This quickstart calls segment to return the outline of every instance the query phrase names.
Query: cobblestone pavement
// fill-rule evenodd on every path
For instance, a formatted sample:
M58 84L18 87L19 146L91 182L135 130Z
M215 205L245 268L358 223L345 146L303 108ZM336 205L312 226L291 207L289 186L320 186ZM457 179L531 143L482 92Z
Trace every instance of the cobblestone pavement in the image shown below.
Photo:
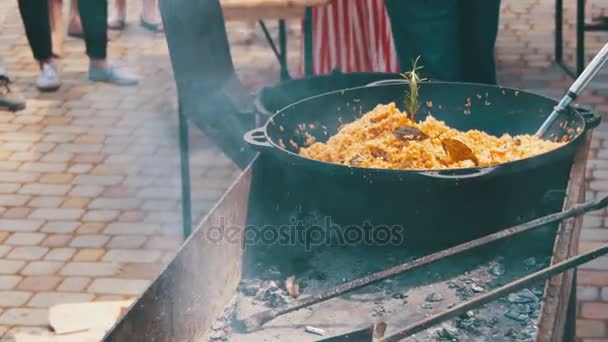
M82 41L67 39L64 57L60 62L64 86L57 93L39 94L32 85L38 71L26 43L15 1L0 1L0 52L15 83L14 88L28 99L26 110L15 114L0 112L0 334L12 329L42 326L46 323L47 308L52 304L116 298L127 299L140 294L171 257L181 240L175 91L164 36L148 33L132 23L123 34L111 33L110 55L123 59L144 77L142 84L135 88L121 88L87 82L85 74L87 65ZM559 97L572 81L552 62L554 1L546 0L504 0L497 52L501 84ZM608 341L608 258L602 258L585 266L579 273L579 307L578 334L583 342ZM234 62L244 83L253 91L277 80L278 70L274 57L254 23L228 23ZM193 149L193 191L196 216L200 217L219 197L236 175L235 167L201 137L195 138ZM608 124L602 124L595 132L589 164L588 199L608 194L608 149ZM586 216L581 250L587 250L608 241L608 210ZM608 112L608 72L601 75L579 102L592 105L602 113ZM289 58L294 74L299 60L299 22L290 22ZM566 59L572 64L574 1L566 1ZM589 57L608 39L608 33L590 33L587 38ZM588 0L589 18L608 8L608 0ZM138 7L130 8L130 23L136 22Z

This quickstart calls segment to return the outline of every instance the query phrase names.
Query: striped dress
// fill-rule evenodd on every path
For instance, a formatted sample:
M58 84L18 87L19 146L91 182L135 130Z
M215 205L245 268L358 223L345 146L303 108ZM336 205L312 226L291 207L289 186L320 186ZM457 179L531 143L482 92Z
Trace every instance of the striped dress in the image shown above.
M329 73L338 68L343 72L399 72L399 67L392 36L391 26L386 10L384 0L333 0L326 6L312 7L312 32L313 74L317 75ZM302 66L304 61L302 52Z

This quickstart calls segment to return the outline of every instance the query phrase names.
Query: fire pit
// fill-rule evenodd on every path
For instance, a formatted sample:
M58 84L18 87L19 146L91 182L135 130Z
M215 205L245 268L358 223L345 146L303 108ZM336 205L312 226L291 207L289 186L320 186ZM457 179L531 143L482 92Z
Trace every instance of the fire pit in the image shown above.
M576 254L582 218L570 219L558 225L550 225L459 255L313 306L278 317L249 334L231 328L230 321L294 300L294 286L285 286L286 278L294 276L302 298L340 284L411 260L420 256L405 248L387 244L369 244L364 239L347 244L307 239L297 241L297 234L282 237L294 237L294 241L271 235L273 231L289 232L289 226L301 221L306 228L332 225L321 213L302 206L286 194L279 181L281 175L272 159L259 156L243 173L182 247L174 259L129 311L106 336L105 341L205 341L209 340L250 341L318 340L364 328L375 322L385 322L387 335L431 315L447 310L469 298L484 294L492 289ZM407 341L457 340L528 341L568 340L574 333L573 319L575 292L573 270L546 281L537 283L419 333ZM559 192L537 208L531 208L529 217L517 218L521 223L550 211L555 212L581 202L584 196L585 165L590 136L586 135L578 148L568 184L566 202Z

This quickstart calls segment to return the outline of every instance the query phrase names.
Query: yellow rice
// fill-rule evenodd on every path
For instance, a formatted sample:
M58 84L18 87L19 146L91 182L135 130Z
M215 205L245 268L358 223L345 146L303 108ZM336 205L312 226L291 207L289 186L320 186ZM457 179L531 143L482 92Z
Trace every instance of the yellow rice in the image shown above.
M325 143L315 142L304 148L300 148L299 154L305 157L327 162L360 167L388 169L447 169L475 167L475 163L470 160L459 161L451 159L442 146L441 140L446 138L455 139L467 145L474 152L480 167L504 163L534 156L553 150L564 144L564 142L553 142L540 139L530 135L511 136L506 133L500 137L493 136L478 130L471 130L464 132L448 127L445 123L428 115L424 121L416 123L411 121L406 112L400 112L394 103L379 105L356 121L343 125L336 134ZM406 141L398 139L393 132L399 126L412 126L422 131L431 138L419 141L410 140Z

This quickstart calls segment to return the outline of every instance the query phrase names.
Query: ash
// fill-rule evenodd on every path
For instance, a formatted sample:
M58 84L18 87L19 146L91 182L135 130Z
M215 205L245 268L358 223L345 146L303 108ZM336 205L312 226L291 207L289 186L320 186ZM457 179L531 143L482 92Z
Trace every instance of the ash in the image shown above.
M232 318L243 319L255 313L273 308L315 294L344 283L418 258L415 252L399 246L382 247L364 246L318 246L311 251L297 246L256 246L246 251L246 265L236 298L236 308L229 314L219 318L209 337L208 341L315 341L366 327L381 321L387 324L386 336L420 320L446 310L462 302L547 266L553 238L541 236L536 232L491 245L460 256L453 257L318 304L279 317L267 323L254 332L246 334L233 331L227 324ZM527 289L514 293L459 316L406 339L412 341L535 341L544 283L540 283ZM290 295L284 280L295 275L301 294L297 299ZM304 330L307 325L323 330L324 336L315 335Z

